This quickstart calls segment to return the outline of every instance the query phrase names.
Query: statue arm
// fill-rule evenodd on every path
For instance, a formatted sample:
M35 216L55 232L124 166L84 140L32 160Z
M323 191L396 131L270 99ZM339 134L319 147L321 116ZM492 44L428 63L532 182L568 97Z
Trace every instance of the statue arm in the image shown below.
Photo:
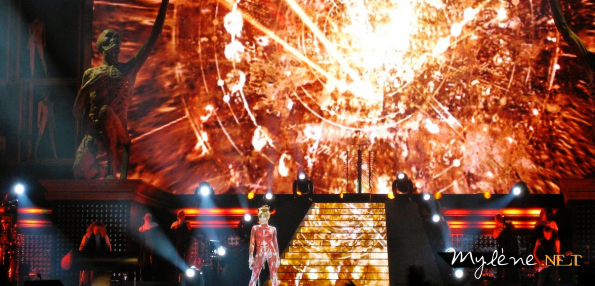
M84 109L84 105L86 97L86 93L84 92L84 88L87 84L88 83L91 76L91 70L86 70L83 76L81 87L78 92L75 101L73 108L73 114L76 119L78 119L82 118L83 113Z
M144 63L150 54L154 47L161 34L165 19L166 15L167 7L170 0L163 0L159 9L159 11L150 35L143 45L139 50L135 56L127 64L132 65L134 70L138 70Z
M549 0L550 5L555 24L559 32L563 37L574 53L577 56L582 60L586 60L589 51L585 45L580 39L569 27L564 17L560 6L557 0Z

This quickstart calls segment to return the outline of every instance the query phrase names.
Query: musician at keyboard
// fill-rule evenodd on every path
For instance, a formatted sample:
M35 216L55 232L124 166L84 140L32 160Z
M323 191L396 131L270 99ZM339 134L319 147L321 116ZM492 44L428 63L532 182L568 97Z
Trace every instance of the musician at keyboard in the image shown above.
M88 226L86 234L83 237L79 249L79 251L90 254L104 253L112 251L111 243L107 234L106 228L104 224L100 222L95 221ZM85 270L81 270L80 275L79 282L79 286L86 285L91 285L93 281L93 271Z

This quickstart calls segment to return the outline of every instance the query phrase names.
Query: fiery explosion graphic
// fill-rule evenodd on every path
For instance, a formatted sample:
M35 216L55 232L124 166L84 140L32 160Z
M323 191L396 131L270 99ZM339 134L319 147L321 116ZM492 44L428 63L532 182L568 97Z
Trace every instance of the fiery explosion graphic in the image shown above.
M252 190L262 193L267 189L288 194L300 168L314 181L316 193L353 192L353 173L346 174L359 137L365 136L372 193L387 193L398 171L406 171L420 192L452 193L507 192L516 181L523 180L537 193L559 193L558 179L589 176L595 164L595 146L589 139L593 105L588 95L582 67L558 34L551 18L547 1L350 0L250 0L177 0L171 2L165 28L157 48L139 73L131 109L129 130L133 138L131 178L139 178L175 193L192 193L200 181L208 181L218 193L241 193ZM129 59L148 35L160 0L122 0L111 2L94 1L94 39L105 28L116 28L121 32L123 41L121 61ZM588 35L590 3L575 2L564 8L575 31L590 46L594 42ZM100 65L100 57L96 52L93 65Z

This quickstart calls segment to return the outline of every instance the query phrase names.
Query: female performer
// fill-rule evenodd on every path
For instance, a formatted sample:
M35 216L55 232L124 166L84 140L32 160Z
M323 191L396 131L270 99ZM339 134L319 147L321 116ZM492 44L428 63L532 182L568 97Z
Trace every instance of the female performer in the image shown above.
M280 263L278 246L277 241L277 232L275 227L268 225L268 221L270 217L269 207L265 205L258 210L259 225L253 226L251 233L249 256L249 266L253 269L250 281L249 286L256 286L260 273L265 261L267 261L269 267L271 284L273 286L278 286L277 274L277 270ZM256 243L257 249L256 257L254 254L254 246Z

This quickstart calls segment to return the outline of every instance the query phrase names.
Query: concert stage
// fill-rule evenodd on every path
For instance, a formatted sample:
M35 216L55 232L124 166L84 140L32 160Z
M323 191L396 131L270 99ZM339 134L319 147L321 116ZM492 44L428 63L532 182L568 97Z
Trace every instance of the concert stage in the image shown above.
M422 195L398 195L393 200L379 194L357 194L298 196L277 194L269 201L259 194L250 200L244 195L214 195L210 197L169 194L139 180L75 181L41 181L47 190L44 201L34 206L19 206L17 213L20 270L27 269L48 279L60 279L64 285L78 285L78 272L61 268L62 258L71 250L76 249L89 223L97 219L105 223L115 252L124 257L134 257L138 251L137 229L145 212L151 212L166 235L172 239L167 226L174 220L177 210L186 210L194 235L190 251L190 263L203 270L199 276L206 285L247 285L251 271L248 266L247 238L254 219L249 223L242 218L246 214L256 215L256 207L266 203L272 207L270 224L277 228L281 262L278 273L280 285L345 285L352 282L356 285L416 285L423 282L429 285L449 285L476 284L495 276L495 269L487 268L480 279L474 278L475 268L465 268L461 279L455 277L453 268L436 254L451 247L459 251L490 252L497 248L491 234L494 227L493 216L497 213L503 214L516 225L521 255L530 254L531 232L542 208L550 207L555 210L563 251L571 250L582 255L580 266L560 270L563 280L581 283L593 277L590 248L595 241L591 228L595 215L591 210L595 201L575 192L565 191L563 195L531 195L515 198L510 195L494 195L487 199L482 195L445 195L440 199L424 200ZM175 269L164 254L154 282L137 285L161 285L174 282ZM112 285L129 285L135 276L135 269L124 268L112 269ZM218 240L228 251L225 257L214 256L209 247L209 240ZM521 268L523 284L529 285L535 274L530 267ZM266 268L261 275L262 284L269 279ZM182 276L182 284L193 282ZM21 282L29 278L21 272ZM432 218L436 214L440 217L435 223Z

